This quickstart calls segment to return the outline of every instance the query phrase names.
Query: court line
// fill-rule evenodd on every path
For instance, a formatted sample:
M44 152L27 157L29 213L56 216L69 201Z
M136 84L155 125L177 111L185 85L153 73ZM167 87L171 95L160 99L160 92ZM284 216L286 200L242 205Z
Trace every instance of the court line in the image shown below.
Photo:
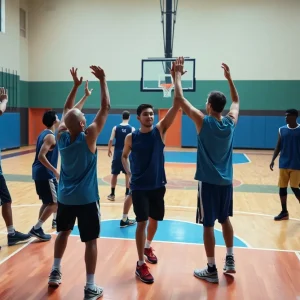
M299 260L300 262L300 251L295 251L295 254Z
M243 153L244 156L248 159L248 163L252 163L252 161L250 159L247 154Z

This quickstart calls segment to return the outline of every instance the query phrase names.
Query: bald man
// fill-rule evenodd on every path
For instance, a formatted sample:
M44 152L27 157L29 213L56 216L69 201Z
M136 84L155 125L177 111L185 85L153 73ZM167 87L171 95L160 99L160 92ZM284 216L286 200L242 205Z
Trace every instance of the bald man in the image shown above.
M96 141L106 121L110 107L110 99L104 71L99 67L91 66L92 72L99 81L101 89L101 107L92 123L86 129L86 120L84 115L81 111L80 107L73 107L77 89L82 84L82 76L79 81L77 74L77 70L72 69L71 72L74 82L74 86L65 104L62 119L57 133L58 146L61 158L61 168L58 193L57 230L59 233L55 241L54 258L54 262L49 279L49 286L58 286L61 282L61 260L67 244L68 238L74 226L76 218L78 219L78 225L81 241L85 243L86 285L84 288L84 299L97 299L103 295L103 289L95 285L94 277L97 259L97 239L100 233L100 220L99 197L97 177L97 152Z

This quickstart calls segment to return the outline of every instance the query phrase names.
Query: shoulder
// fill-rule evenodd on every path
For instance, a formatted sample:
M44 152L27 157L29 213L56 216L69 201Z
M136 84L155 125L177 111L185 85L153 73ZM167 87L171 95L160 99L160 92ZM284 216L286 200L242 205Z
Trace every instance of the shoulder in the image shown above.
M55 136L52 132L48 131L50 132L45 133L45 135L43 139L43 142L54 144L56 144L56 141Z

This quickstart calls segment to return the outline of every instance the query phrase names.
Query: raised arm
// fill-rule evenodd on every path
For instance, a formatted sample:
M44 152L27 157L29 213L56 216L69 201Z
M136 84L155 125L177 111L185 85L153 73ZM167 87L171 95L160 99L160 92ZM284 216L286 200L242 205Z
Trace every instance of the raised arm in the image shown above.
M189 116L195 124L197 132L199 133L201 129L203 121L204 115L201 111L195 108L188 100L184 98L183 94L181 78L184 73L182 73L184 61L181 59L182 60L177 60L175 66L175 81L174 94L174 98L176 98L180 104L181 107L185 114Z
M114 126L112 130L110 138L108 144L108 156L110 157L112 156L112 152L111 150L114 138L115 138L116 126Z
M83 107L88 97L91 96L93 89L89 90L88 85L88 79L85 84L85 93L84 95L80 100L74 107L75 108L79 108L77 109L82 110Z
M228 82L230 89L230 91L232 102L228 115L236 124L238 119L239 113L239 97L231 76L229 67L224 63L223 62L222 67L224 70L224 75Z
M8 100L7 92L6 92L5 88L1 87L0 90L0 116L2 116L2 114L6 111Z
M270 164L270 168L273 172L274 163L276 159L280 152L281 145L281 141L280 132L279 133L277 143L275 148L274 151L271 163Z
M95 77L99 79L101 92L101 97L100 109L97 114L94 120L93 121L86 130L87 137L87 141L90 143L95 143L107 119L108 113L110 109L110 98L104 70L99 67L95 66L91 66L92 72L95 76Z
M131 177L131 173L130 166L128 159L129 155L131 151L132 143L132 133L131 133L127 135L125 139L124 144L122 155L122 163L125 171L128 176Z

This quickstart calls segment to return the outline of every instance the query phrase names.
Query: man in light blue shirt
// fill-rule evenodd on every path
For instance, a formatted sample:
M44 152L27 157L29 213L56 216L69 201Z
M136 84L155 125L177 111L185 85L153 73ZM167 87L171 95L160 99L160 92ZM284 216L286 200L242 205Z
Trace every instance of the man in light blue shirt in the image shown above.
M229 84L232 101L229 113L225 116L221 116L226 103L226 98L224 94L218 91L214 91L209 94L206 104L207 115L193 107L189 101L184 98L181 83L181 77L184 73L184 59L179 57L173 65L172 72L175 79L175 86L174 97L180 99L182 110L191 118L195 124L197 132L197 164L195 178L198 182L198 199L197 222L203 224L204 230L204 242L208 263L206 268L194 271L194 275L199 278L214 283L219 282L215 259L215 249L214 226L216 219L221 224L227 250L226 261L223 269L225 273L235 273L235 264L233 254L233 229L229 217L233 215L233 170L232 159L234 130L238 119L239 109L239 97L232 80L229 68L226 64L222 64L224 75Z

